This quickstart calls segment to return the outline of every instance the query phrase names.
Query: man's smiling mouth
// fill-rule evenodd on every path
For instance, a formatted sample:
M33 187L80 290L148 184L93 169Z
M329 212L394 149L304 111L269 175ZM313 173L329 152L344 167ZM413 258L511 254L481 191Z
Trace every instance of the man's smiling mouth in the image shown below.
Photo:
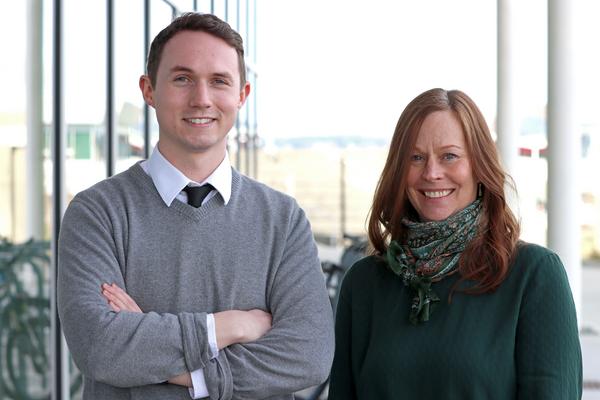
M210 123L216 119L213 118L204 117L202 118L186 118L185 120L193 124L206 124Z

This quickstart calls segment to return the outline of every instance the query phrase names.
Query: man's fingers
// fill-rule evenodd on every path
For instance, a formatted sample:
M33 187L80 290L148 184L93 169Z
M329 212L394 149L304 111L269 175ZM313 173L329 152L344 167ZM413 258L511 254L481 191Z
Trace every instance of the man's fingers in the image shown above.
M114 311L119 311L122 309L127 309L127 307L123 300L118 297L118 296L107 290L103 290L102 295L106 298L109 303L109 305L113 305L120 309Z
M142 311L135 301L123 290L114 283L110 285L106 284L102 284L102 294L108 301L113 303L119 310L119 311L123 310L135 312L142 312Z
M110 301L109 300L109 304L113 311L118 312L122 311L121 310L114 302Z

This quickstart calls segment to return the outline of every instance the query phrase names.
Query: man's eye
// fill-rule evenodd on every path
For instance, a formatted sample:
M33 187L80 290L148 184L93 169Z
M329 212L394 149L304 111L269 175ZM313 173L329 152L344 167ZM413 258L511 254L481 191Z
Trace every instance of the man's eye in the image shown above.
M188 77L184 76L177 76L174 80L174 81L179 82L188 82L191 80Z

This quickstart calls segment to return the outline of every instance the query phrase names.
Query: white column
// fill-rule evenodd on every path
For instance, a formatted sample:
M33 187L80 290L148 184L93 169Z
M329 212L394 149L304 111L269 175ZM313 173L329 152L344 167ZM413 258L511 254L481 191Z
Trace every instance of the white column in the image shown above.
M517 141L519 133L519 123L516 81L516 48L517 42L514 18L514 11L517 0L497 0L497 101L497 139L496 143L505 169L509 174L514 175L518 153L518 146Z
M26 216L27 220L26 233L27 238L43 239L44 205L43 174L43 113L42 106L43 102L42 63L42 14L43 2L39 0L27 0L27 54L26 71L27 103L26 107L27 125L26 166L27 187L26 200Z
M581 324L582 273L581 268L581 224L579 211L581 207L581 192L579 182L579 167L581 156L581 133L578 128L574 103L576 99L574 91L575 84L574 67L574 6L572 0L548 0L548 196L548 246L559 254L566 268L578 313L579 324Z

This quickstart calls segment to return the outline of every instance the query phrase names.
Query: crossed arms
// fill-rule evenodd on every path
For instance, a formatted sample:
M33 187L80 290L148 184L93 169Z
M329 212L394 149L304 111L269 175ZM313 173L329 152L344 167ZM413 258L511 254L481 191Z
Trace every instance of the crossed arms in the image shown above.
M333 354L333 327L331 311L308 223L301 212L296 212L290 222L289 245L283 253L277 274L273 276L266 307L262 312L228 310L223 314L216 313L217 343L221 350L215 359L208 345L206 321L207 311L171 313L147 309L142 312L117 312L109 306L100 289L102 283L111 282L129 292L122 266L134 262L127 259L126 230L115 225L126 217L111 215L101 207L95 206L89 197L82 202L81 196L72 201L64 217L59 242L59 266L58 295L59 311L66 339L75 362L87 378L119 389L155 384L175 379L182 384L190 383L180 379L191 371L203 369L210 397L215 399L258 398L288 394L319 383L327 378ZM237 316L231 320L220 316Z
M214 314L216 338L216 342L218 350L222 349L236 343L248 343L259 339L271 329L272 323L272 315L266 312L258 309L253 309L248 311L234 310L230 310L219 312ZM114 283L110 285L108 284L102 284L102 293L112 310L116 312L127 311L137 313L144 313L135 301L123 290ZM191 373L185 372L168 380L168 383L175 384L187 387L192 387Z

